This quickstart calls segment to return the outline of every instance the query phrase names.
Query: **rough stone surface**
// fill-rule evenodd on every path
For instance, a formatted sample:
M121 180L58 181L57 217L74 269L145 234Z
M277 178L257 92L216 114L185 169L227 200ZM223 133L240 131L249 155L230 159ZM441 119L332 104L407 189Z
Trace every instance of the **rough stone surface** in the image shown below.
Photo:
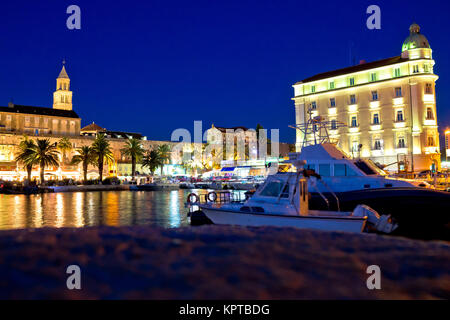
M99 299L354 299L419 299L450 298L450 243L436 241L430 242L375 235L342 233L276 228L249 228L218 226L204 226L195 228L163 229L148 227L129 227L113 228L101 227L78 229L43 229L4 231L0 232L0 299ZM82 290L68 290L66 286L66 267L73 264L80 265L82 274ZM366 284L367 276L366 267L374 264L381 267L381 290L368 290Z

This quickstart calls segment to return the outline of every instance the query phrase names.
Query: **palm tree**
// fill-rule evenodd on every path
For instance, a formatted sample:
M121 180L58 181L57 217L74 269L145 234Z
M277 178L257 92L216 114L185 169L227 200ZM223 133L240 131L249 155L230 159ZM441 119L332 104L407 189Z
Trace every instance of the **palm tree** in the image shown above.
M143 156L145 151L140 140L133 137L133 138L128 139L125 146L121 151L124 155L131 157L132 165L132 176L134 179L136 168L136 162L141 160Z
M71 151L73 149L72 144L68 138L67 137L63 137L65 138L60 139L57 145L58 150L62 153L63 157L63 164L66 160L66 153Z
M86 185L87 181L87 173L89 164L93 164L94 165L96 164L95 159L95 155L91 147L89 146L82 146L82 147L76 150L78 154L72 157L71 164L76 165L80 163L82 163L83 170L84 182Z
M92 145L92 150L95 156L97 164L99 175L99 179L100 183L102 182L103 178L103 169L105 160L108 163L114 162L114 159L109 142L106 140L106 136L103 134L98 134L93 144Z
M161 160L160 169L161 167L161 177L163 174L163 167L167 162L170 158L170 154L171 150L169 145L167 144L162 144L157 147L157 152L159 153L159 157Z
M32 150L35 146L35 144L34 140L28 138L25 134L23 138L19 144L19 151L16 155L16 161L22 163L27 172L27 178L28 182L31 182L32 169L34 164L36 163L34 158L32 156Z
M42 185L44 183L44 179L45 167L52 166L59 167L58 157L60 153L59 152L56 143L51 143L49 139L37 139L36 143L30 150L29 159L33 159L33 163L38 163L40 167L40 180Z
M153 176L156 169L164 164L157 149L153 149L146 153L146 154L143 158L141 163L143 167L148 167Z

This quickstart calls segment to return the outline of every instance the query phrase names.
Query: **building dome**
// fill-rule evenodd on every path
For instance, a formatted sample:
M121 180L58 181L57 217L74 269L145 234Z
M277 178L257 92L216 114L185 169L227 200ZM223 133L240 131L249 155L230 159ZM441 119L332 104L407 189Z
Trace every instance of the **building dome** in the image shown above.
M424 35L420 34L420 26L414 23L410 26L409 31L410 29L410 34L405 40L403 43L402 48L402 52L403 52L410 49L421 48L430 48L430 46L427 39Z

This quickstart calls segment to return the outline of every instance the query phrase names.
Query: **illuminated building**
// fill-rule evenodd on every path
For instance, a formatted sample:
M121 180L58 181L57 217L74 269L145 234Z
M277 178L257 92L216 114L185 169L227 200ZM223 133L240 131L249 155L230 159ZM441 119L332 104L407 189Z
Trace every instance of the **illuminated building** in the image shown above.
M410 28L410 34L403 43L401 55L390 58L367 63L363 61L358 65L319 74L305 79L293 85L296 119L296 125L307 122L310 110L313 117L320 115L330 122L329 136L338 141L338 145L345 151L357 157L370 158L376 162L386 165L405 160L409 163L409 170L420 170L429 169L434 162L439 165L439 139L436 110L435 82L439 78L433 71L435 62L432 58L432 51L425 36L420 33L420 27L414 23ZM296 149L300 152L304 134L298 130L296 138ZM345 123L345 127L333 126L333 123ZM385 169L395 170L397 166L389 166ZM306 137L308 142L312 137Z

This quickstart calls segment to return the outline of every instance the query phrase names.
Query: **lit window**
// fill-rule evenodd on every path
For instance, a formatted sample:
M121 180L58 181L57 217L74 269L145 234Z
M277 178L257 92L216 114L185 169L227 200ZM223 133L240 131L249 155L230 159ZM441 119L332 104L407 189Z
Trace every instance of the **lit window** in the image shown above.
M395 89L395 93L396 97L402 97L402 88L400 87L396 87Z
M414 65L413 68L413 73L418 73L419 71L419 66L418 65Z
M371 73L370 76L370 81L374 82L374 81L378 80L376 78L376 73Z
M312 87L311 85L311 92L314 93L316 88L315 88L314 84Z
M405 140L403 137L400 137L398 140L398 142L397 147L400 148L404 148L406 147Z
M425 93L427 94L431 94L433 93L432 88L432 87L431 83L426 83L425 88Z
M375 139L374 144L374 150L381 150L382 146L381 141L380 139Z
M311 104L311 108L312 110L316 110L317 108L316 101L312 101Z
M379 115L378 113L374 113L373 116L373 123L374 125L378 125L379 123Z
M432 136L430 136L427 138L428 146L431 147L435 146L434 141L434 137Z
M404 121L403 112L402 110L397 110L396 118L396 122L402 122Z
M400 68L395 68L394 71L394 77L400 77L401 73L400 72Z
M329 83L329 89L334 89L335 88L335 84L333 80L332 82Z
M427 110L426 119L429 120L434 120L434 116L433 111L431 107L428 107Z
M356 116L352 116L351 119L351 127L358 127L357 121L357 117Z
M378 100L378 95L377 91L372 91L372 100L374 101Z
M350 103L351 105L356 104L356 96L354 95L350 95Z
M358 152L359 150L359 145L358 141L353 141L352 144L352 152Z
M354 86L355 82L353 77L351 78L349 78L349 84L350 86Z
M330 98L330 107L335 107L336 106L335 99L336 98Z

